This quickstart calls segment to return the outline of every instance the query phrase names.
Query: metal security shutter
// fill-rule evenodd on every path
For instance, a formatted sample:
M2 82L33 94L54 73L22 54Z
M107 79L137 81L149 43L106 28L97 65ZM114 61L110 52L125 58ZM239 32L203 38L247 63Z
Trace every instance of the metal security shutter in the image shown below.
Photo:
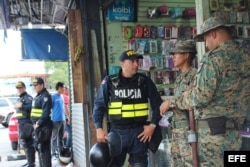
M85 167L89 166L88 151L89 153L89 141L88 124L89 124L87 119L88 117L88 105L86 104L79 103L76 103L72 104L72 140L73 152L74 166L81 167Z
M74 103L75 99L74 98L74 93L72 69L73 64L72 63L71 56L69 56L69 73L70 93L70 99L71 105L70 109L71 113L71 121L72 135L72 139L73 159L74 167L88 167L89 165L88 155L89 149L89 144L88 125L88 116L87 114L88 108L87 104L81 103ZM70 51L70 47L69 45L69 49Z

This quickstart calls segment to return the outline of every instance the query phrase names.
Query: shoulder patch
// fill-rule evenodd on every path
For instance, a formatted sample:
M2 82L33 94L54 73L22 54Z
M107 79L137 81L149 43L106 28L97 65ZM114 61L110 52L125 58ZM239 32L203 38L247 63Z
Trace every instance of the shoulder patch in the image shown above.
M106 83L105 79L103 79L101 83L102 85Z
M44 99L44 102L46 102L48 101L48 97L44 97L43 101Z

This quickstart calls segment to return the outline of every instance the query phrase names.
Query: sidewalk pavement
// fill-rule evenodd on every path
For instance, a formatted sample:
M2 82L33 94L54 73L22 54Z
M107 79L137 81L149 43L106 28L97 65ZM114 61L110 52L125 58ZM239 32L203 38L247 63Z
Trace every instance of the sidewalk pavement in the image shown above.
M10 154L12 155L0 156L0 167L19 167L27 163L27 161L25 155L21 154ZM65 165L60 164L59 160L57 159L52 159L52 167L72 167L74 166L73 163L71 163L65 166ZM38 155L36 152L36 166L38 167L39 165Z

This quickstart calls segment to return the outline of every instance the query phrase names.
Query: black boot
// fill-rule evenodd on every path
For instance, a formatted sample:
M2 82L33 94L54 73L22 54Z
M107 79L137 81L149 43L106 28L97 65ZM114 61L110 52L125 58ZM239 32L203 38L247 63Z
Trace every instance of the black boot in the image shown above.
M29 164L27 163L21 166L19 167L25 167Z
M40 167L51 167L52 165L51 158L51 154L40 153L42 166Z
M28 148L26 152L26 157L28 162L27 166L24 167L35 167L35 149L33 148Z

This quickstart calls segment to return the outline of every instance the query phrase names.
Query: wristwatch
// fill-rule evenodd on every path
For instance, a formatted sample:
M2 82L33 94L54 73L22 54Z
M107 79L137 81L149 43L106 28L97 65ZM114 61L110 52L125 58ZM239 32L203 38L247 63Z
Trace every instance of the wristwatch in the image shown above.
M154 128L157 126L153 123L151 123L150 126L152 126Z

